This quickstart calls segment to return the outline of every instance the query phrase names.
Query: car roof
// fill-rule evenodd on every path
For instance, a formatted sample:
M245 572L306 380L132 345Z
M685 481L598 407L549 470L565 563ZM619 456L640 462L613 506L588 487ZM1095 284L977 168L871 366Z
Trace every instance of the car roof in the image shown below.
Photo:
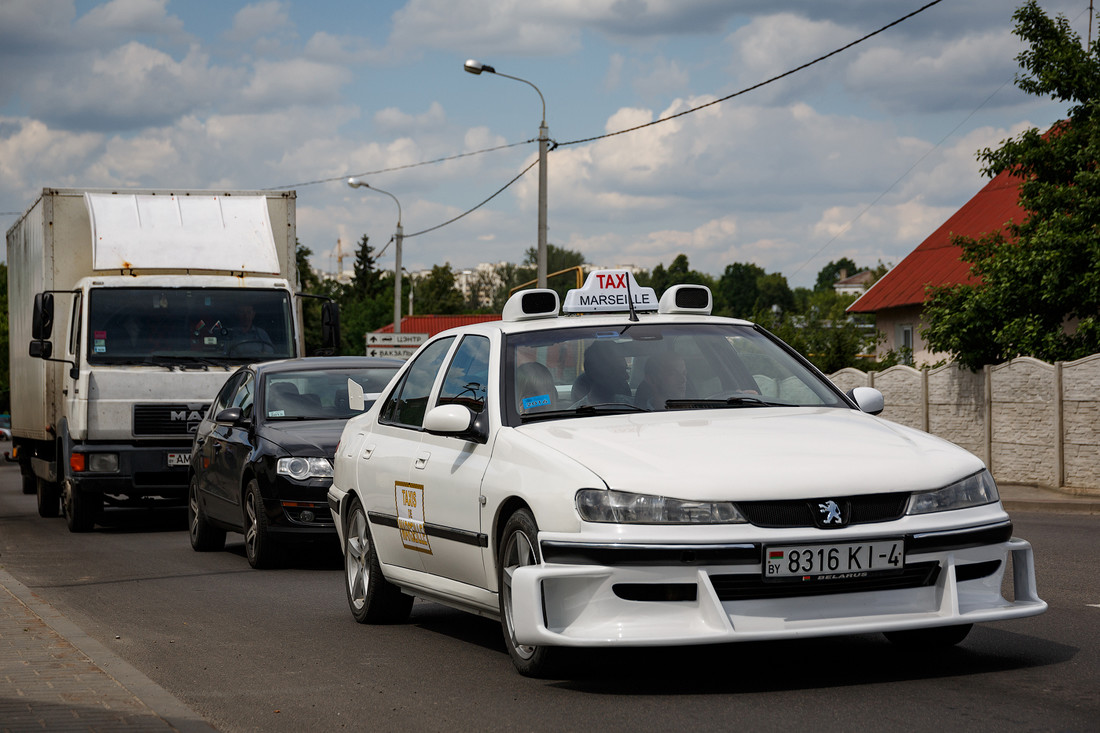
M246 367L260 374L303 371L307 370L389 368L398 369L405 363L401 360L387 358L360 356L330 356L328 357L305 357L254 363Z

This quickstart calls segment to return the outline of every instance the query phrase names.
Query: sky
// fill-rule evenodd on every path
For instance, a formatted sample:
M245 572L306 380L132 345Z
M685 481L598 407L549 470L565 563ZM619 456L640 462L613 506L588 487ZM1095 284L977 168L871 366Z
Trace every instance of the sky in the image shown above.
M1012 33L1015 1L944 0L861 43L767 85L634 132L588 140L687 111L744 90L833 52L923 7L925 0L263 0L0 0L0 227L9 228L45 187L133 187L163 189L295 189L298 237L319 270L349 269L361 236L381 251L394 233L399 211L391 197L344 183L353 174L397 198L405 237L401 263L411 271L448 263L457 271L485 262L521 262L537 240L538 165L507 185L535 161L543 106L553 148L547 159L549 243L580 252L592 265L653 267L685 254L691 268L719 277L729 263L751 263L786 276L791 287L810 287L825 264L847 257L862 266L895 265L985 184L976 153L1034 126L1043 129L1067 113L1066 105L1025 95L1014 86L1022 44ZM1048 15L1064 15L1083 39L1089 32L1088 0L1040 0ZM469 75L462 66L468 58L493 66L500 74ZM380 254L379 268L394 267L392 245Z

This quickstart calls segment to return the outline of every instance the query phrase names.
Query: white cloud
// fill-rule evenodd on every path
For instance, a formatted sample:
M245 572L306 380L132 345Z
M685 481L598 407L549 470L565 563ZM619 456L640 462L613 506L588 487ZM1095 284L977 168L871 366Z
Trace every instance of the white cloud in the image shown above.
M183 22L177 17L168 15L166 11L167 0L112 0L106 3L92 8L76 22L77 31L96 33L104 32L119 33L148 33L179 37L183 37Z
M286 30L292 27L289 18L289 3L281 0L263 0L265 1L248 5L237 12L233 19L232 27L227 33L228 38L238 41L246 41L280 31Z

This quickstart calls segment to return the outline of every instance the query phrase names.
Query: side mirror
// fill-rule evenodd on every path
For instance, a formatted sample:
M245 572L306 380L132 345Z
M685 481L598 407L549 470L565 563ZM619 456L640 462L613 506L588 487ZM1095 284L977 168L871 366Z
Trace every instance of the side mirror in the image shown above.
M860 410L869 414L877 415L883 411L884 407L884 399L882 394L878 389L866 387L855 387L846 394L858 406Z
M423 426L428 434L449 436L484 443L488 440L488 432L484 414L476 414L466 406L455 404L434 406L425 416Z
M215 422L220 423L224 423L237 424L241 422L242 418L242 411L240 407L231 407L220 410L215 417Z
M46 340L51 338L54 314L53 293L39 293L34 296L32 322L32 339L37 340Z
M322 304L321 313L321 344L323 349L332 349L334 354L340 349L340 319L339 306L334 302L325 300Z
M30 357L35 358L50 359L52 356L52 342L41 340L30 341L28 352Z

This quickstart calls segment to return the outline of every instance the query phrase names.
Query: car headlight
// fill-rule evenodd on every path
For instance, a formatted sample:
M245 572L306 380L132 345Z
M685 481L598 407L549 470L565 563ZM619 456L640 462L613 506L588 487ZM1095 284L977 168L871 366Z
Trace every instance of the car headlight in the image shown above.
M583 489L576 494L577 508L582 520L592 522L635 524L702 524L743 523L747 521L732 502L695 501L609 490Z
M319 457L289 457L277 459L277 474L286 475L298 480L303 480L309 478L324 478L333 476L333 468L331 463L327 458Z
M915 493L910 498L907 513L911 515L954 510L994 503L999 500L999 494L994 480L988 470L983 470L942 489L921 493Z

